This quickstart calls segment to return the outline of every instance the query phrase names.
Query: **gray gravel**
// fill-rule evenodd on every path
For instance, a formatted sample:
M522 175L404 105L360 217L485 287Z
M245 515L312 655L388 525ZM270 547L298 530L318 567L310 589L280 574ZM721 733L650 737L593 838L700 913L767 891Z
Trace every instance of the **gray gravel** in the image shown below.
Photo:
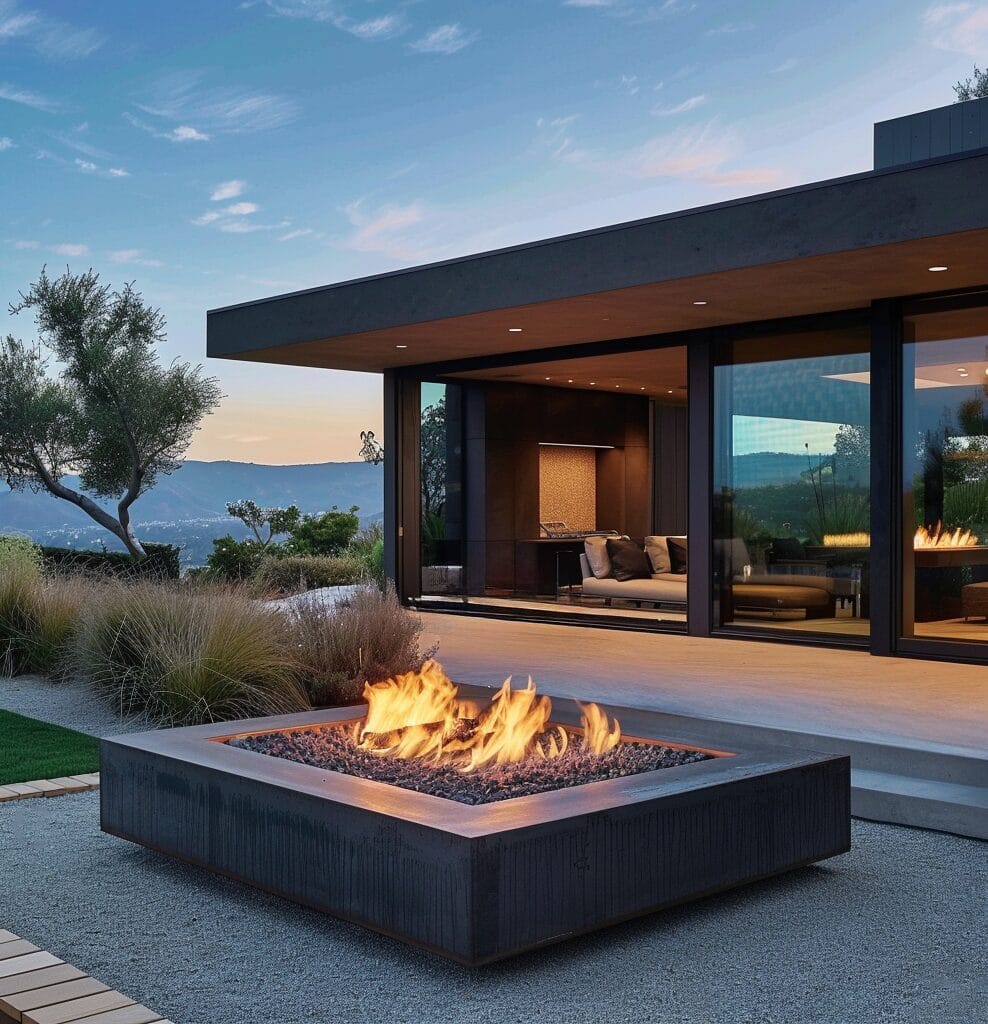
M95 793L0 805L0 923L183 1024L322 1021L431 1022L450 1024L518 1021L619 1022L790 1024L983 1021L988 956L984 927L988 916L988 844L941 834L855 821L853 852L834 860L483 969L463 969L392 941L99 833Z
M141 718L123 719L114 712L88 684L76 681L54 682L38 676L19 676L12 678L0 676L0 708L13 712L71 728L96 736L107 736L144 730L154 727Z

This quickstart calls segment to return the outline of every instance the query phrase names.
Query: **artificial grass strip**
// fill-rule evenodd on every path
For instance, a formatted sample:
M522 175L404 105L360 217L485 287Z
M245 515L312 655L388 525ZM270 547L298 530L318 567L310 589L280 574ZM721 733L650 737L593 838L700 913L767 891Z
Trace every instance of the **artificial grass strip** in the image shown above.
M0 785L95 772L99 770L99 742L97 738L71 729L30 718L0 709Z

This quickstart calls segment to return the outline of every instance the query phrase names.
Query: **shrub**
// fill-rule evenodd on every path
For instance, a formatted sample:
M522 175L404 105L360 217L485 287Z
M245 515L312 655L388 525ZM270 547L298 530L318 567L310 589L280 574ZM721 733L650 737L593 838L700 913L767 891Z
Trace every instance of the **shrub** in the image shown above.
M256 603L242 592L137 583L107 586L104 596L83 611L73 661L80 674L100 689L123 715L141 712L168 724L190 724L296 711L309 706L298 679L296 662L286 634L285 617Z
M54 573L97 575L128 579L177 579L180 574L180 548L171 544L143 543L147 558L137 561L126 552L81 550L45 546L40 549L45 567Z
M383 593L374 586L363 586L350 599L331 610L315 600L298 600L287 612L302 677L312 703L318 705L344 705L359 702L365 681L375 682L418 668L433 652L422 653L420 649L421 620L401 605L391 586Z
M266 554L265 547L253 540L237 540L231 534L212 540L213 550L207 557L208 574L214 578L234 582L252 579ZM267 549L269 553L278 545L273 545Z
M40 568L41 562L41 550L30 538L19 535L2 535L0 539L0 568L15 562L29 562Z
M33 557L20 554L14 557L7 550L0 564L0 674L11 675L33 672L54 676L60 674L75 630L80 609L90 593L91 587L80 579L56 580L44 576Z
M357 553L348 551L338 556L328 557L266 557L261 563L256 576L257 587L264 592L295 593L307 590L355 584L367 580L371 571L366 560Z
M358 506L353 506L345 513L335 507L320 515L308 515L291 531L291 535L286 547L290 554L317 556L339 554L348 546L357 533L360 521L357 516Z

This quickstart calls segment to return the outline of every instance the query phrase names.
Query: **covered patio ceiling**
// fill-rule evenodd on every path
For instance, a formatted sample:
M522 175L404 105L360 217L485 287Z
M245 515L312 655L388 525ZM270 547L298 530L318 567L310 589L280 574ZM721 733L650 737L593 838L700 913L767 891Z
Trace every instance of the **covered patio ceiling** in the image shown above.
M607 340L671 333L701 328L866 307L877 299L988 285L988 153L934 161L822 183L445 262L210 311L207 317L207 354L216 357L362 371L437 364L452 369L466 361Z

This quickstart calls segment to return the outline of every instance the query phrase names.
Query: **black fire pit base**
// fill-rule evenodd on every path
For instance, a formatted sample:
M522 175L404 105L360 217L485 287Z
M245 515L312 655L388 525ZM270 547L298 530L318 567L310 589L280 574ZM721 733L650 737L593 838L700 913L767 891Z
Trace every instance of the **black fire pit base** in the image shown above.
M360 707L123 736L101 741L101 823L103 830L471 965L481 964L839 854L850 848L850 768L848 757L759 748L738 750L692 764L473 807L232 747L219 741L239 734L296 728L359 717ZM637 736L707 750L697 738L663 726L663 716L636 713ZM569 701L556 701L552 720L575 726L580 713Z

